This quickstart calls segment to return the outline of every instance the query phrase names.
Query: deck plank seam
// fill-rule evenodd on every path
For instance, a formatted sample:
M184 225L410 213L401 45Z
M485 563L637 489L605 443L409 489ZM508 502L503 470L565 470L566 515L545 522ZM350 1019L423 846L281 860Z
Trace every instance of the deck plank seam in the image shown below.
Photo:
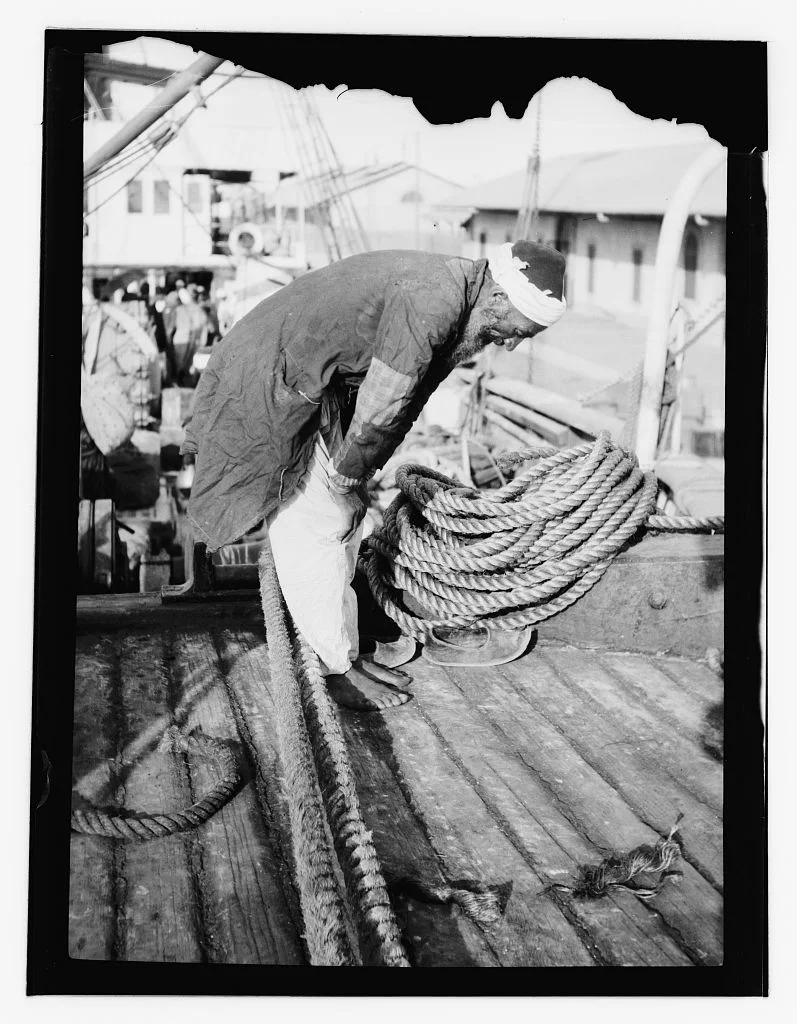
M644 691L640 688L635 687L627 680L610 664L606 662L602 656L598 654L598 662L601 667L618 685L628 696L650 713L665 720L668 725L678 733L685 733L695 742L695 746L700 747L700 734L678 722L676 718L666 709L650 703L644 696ZM681 782L682 787L690 792L698 801L722 820L722 805L696 792L687 783Z
M694 694L695 691L687 686L670 667L665 659L658 659L655 663L656 667L676 686L683 692ZM722 702L724 695L724 682L723 678L715 674L706 663L706 672L717 684L717 692L712 695L707 694L708 689L707 685L702 688L701 696L712 703L717 703Z
M446 755L458 769L470 787L480 800L489 814L544 889L546 882L525 844L505 817L487 798L478 782L458 756L437 727L419 705L417 712L437 739ZM551 900L576 934L588 954L598 966L620 966L617 962L604 957L597 948L591 935L580 922L560 894L554 890L549 893Z
M433 831L428 825L422 811L414 797L412 790L403 775L400 764L392 752L385 757L385 744L381 737L369 732L368 739L369 744L375 742L404 803L431 851L440 883L448 883L449 874L444 870L445 859L435 840ZM468 919L469 924L478 929L496 966L502 966L500 957L488 930L483 929L475 922ZM344 735L350 731L360 734L360 722L350 720L344 718ZM454 826L450 827L461 843L460 833ZM368 818L369 812L365 804L366 824L371 828ZM410 713L415 709L406 707L403 712Z
M610 848L600 845L589 836L586 824L581 822L570 806L559 796L549 779L544 776L538 768L528 762L522 751L516 748L514 741L491 715L488 711L483 711L470 702L466 693L459 685L454 676L447 672L445 673L477 715L487 720L494 731L505 741L504 745L513 758L521 764L539 783L552 800L557 810L579 834L588 841L591 846L603 856L608 856L613 852ZM528 806L523 798L512 790L507 780L498 776L526 810L531 818L546 832L568 860L572 859L565 849L536 816L533 809ZM497 668L498 673L502 678L506 677Z
M615 792L618 797L639 821L644 826L664 839L664 832L647 819L646 813L628 793L621 780L615 779L603 772L590 758L588 753L580 742L563 731L554 719L545 714L544 709L532 700L526 692L514 686L514 681L510 681L516 690L529 704L539 714L559 733L592 771ZM723 890L721 884L714 877L709 868L702 864L700 860L683 850L682 858L722 896ZM565 681L554 664L541 655L560 681Z
M220 889L214 905L222 906L222 916L213 920L224 945L230 947L225 962L237 962L239 937L250 942L248 953L255 951L258 957L250 962L266 965L278 963L280 941L269 913L255 913L252 906L271 907L283 913L295 937L299 931L285 895L279 860L274 854L269 834L272 823L266 821L257 795L257 776L236 715L225 669L225 657L215 630L209 629L202 632L205 640L206 673L212 681L205 694L221 732L220 739L235 746L242 783L241 791L202 827L206 849L213 854L211 865L220 858L223 862L226 854L216 846L221 843L227 854L227 864L233 866L237 857L233 835L239 835L250 853L253 870L248 881L255 889L247 894L238 888L236 872L231 870L229 878L232 889L228 897ZM240 910L240 932L231 931L224 921L235 912L236 905ZM205 770L218 777L218 767L211 761ZM271 879L274 888L263 887L266 876ZM261 956L263 939L269 952L266 957ZM181 643L187 646L189 637L181 633ZM246 823L240 816L245 806L247 813ZM246 788L251 781L253 786L247 795Z
M542 658L559 681L563 683L568 691L587 704L600 720L610 726L615 722L610 711L602 706L600 702L587 690L570 680L549 657L540 652ZM687 784L673 774L671 770L640 749L638 753L639 760L644 762L645 767L652 767L665 773L674 785L707 809L721 826L722 815L715 810L701 797L690 789ZM574 748L577 742L574 738L573 742ZM609 669L608 674L613 675Z
M126 872L126 845L122 842L113 842L111 889L113 894L113 926L111 959L119 962L127 960L127 937L126 926L128 888ZM110 682L111 719L114 727L113 745L115 750L115 762L118 769L127 729L123 691L122 668L122 641L120 636L116 636L112 645L113 651L111 665ZM123 807L125 802L125 786L124 777L121 772L117 775L118 781L117 789L108 796L117 807ZM97 837L96 842L104 841Z
M277 876L287 910L304 955L307 959L307 947L303 936L304 926L300 911L294 873L289 855L280 839L280 829L275 827L277 815L272 803L268 782L269 766L263 764L247 722L243 708L228 673L225 659L226 653L226 643L223 634L232 630L211 630L211 640L217 655L219 670L252 781L263 828L264 838L273 862L277 869ZM246 634L235 632L235 636L245 649L251 650ZM277 765L272 763L273 775L273 786L279 790L279 775ZM274 799L279 800L279 792L275 792Z
M588 826L582 822L569 806L558 794L550 782L539 769L529 763L520 750L514 749L515 756L538 781L543 789L551 798L554 805L562 816L587 843L603 857L611 856L615 851L607 847L603 847L590 837ZM545 825L505 778L498 776L509 791L527 811L528 816L550 839L562 852L564 858L569 862L575 862L572 854L568 852L558 839ZM492 728L506 741L505 746L512 748L513 741L500 724L494 720L488 711L483 712L470 701L467 694L459 685L456 678L449 670L445 673L474 711L489 721ZM647 941L651 938L628 912L624 901L610 892L606 897L620 912L630 927ZM510 680L496 667L497 673L514 689Z
M215 915L212 895L207 884L204 862L204 845L201 835L201 829L194 829L180 834L193 894L192 907L197 927L197 937L202 963L213 963L224 962L224 950L218 948L211 922ZM187 711L178 716L180 696L172 668L175 656L175 641L173 628L167 628L162 632L161 655L161 667L166 685L166 697L172 725L184 728ZM169 759L176 789L184 791L187 797L186 806L192 805L197 798L190 765L186 751L173 751Z

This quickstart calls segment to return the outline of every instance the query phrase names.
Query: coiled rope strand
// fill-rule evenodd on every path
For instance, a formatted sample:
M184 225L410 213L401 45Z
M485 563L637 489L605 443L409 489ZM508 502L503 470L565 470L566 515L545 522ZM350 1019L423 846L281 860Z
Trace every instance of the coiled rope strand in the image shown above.
M405 465L396 472L399 493L385 513L382 527L369 538L363 554L364 569L375 599L406 634L424 641L436 626L468 627L478 622L504 629L518 629L544 620L567 608L595 585L624 545L643 528L656 531L723 532L724 517L697 518L653 515L658 485L654 473L642 473L633 454L615 445L605 431L593 442L566 449L530 448L498 458L506 467L526 464L511 481L498 489L480 492L460 485L428 467ZM423 609L422 615L406 605L403 594L410 595Z

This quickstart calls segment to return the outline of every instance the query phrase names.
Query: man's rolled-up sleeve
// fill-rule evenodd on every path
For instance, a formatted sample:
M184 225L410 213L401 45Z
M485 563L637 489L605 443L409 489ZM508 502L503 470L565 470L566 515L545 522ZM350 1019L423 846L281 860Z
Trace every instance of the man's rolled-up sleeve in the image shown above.
M332 485L341 490L351 489L383 466L401 442L420 412L416 402L418 391L435 353L449 339L454 321L448 302L428 302L428 292L418 294L412 283L396 283L387 299L377 332L374 355L359 391L351 424L339 449L334 455Z

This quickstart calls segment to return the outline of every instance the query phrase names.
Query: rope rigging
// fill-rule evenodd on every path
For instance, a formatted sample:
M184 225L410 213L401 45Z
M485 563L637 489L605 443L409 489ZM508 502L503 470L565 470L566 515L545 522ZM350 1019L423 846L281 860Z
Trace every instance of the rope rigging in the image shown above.
M396 473L397 496L385 512L383 525L369 537L363 555L364 569L375 599L403 632L423 642L436 627L467 627L480 623L502 629L519 629L546 619L570 606L596 584L619 552L641 530L723 532L724 518L667 517L654 515L657 484L655 474L641 472L634 455L615 445L604 431L595 442L566 449L530 448L513 454L512 462L530 464L509 482L496 490L480 491L460 487L454 480L426 467L405 464ZM405 594L412 598L414 607L407 606Z

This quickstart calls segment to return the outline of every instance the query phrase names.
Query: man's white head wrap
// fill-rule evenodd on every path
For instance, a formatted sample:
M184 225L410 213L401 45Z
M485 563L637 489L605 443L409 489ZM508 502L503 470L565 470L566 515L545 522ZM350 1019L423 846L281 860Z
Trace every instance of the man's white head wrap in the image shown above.
M535 269L529 262L520 258L513 253L513 243L507 243L500 246L495 256L488 258L489 269L494 280L506 293L513 306L526 317L543 327L548 327L557 322L566 311L566 300L554 297L551 288L540 289L523 270L527 268ZM555 253L564 264L564 259L556 250L532 243L515 243L514 248L525 250L533 248L545 252Z

